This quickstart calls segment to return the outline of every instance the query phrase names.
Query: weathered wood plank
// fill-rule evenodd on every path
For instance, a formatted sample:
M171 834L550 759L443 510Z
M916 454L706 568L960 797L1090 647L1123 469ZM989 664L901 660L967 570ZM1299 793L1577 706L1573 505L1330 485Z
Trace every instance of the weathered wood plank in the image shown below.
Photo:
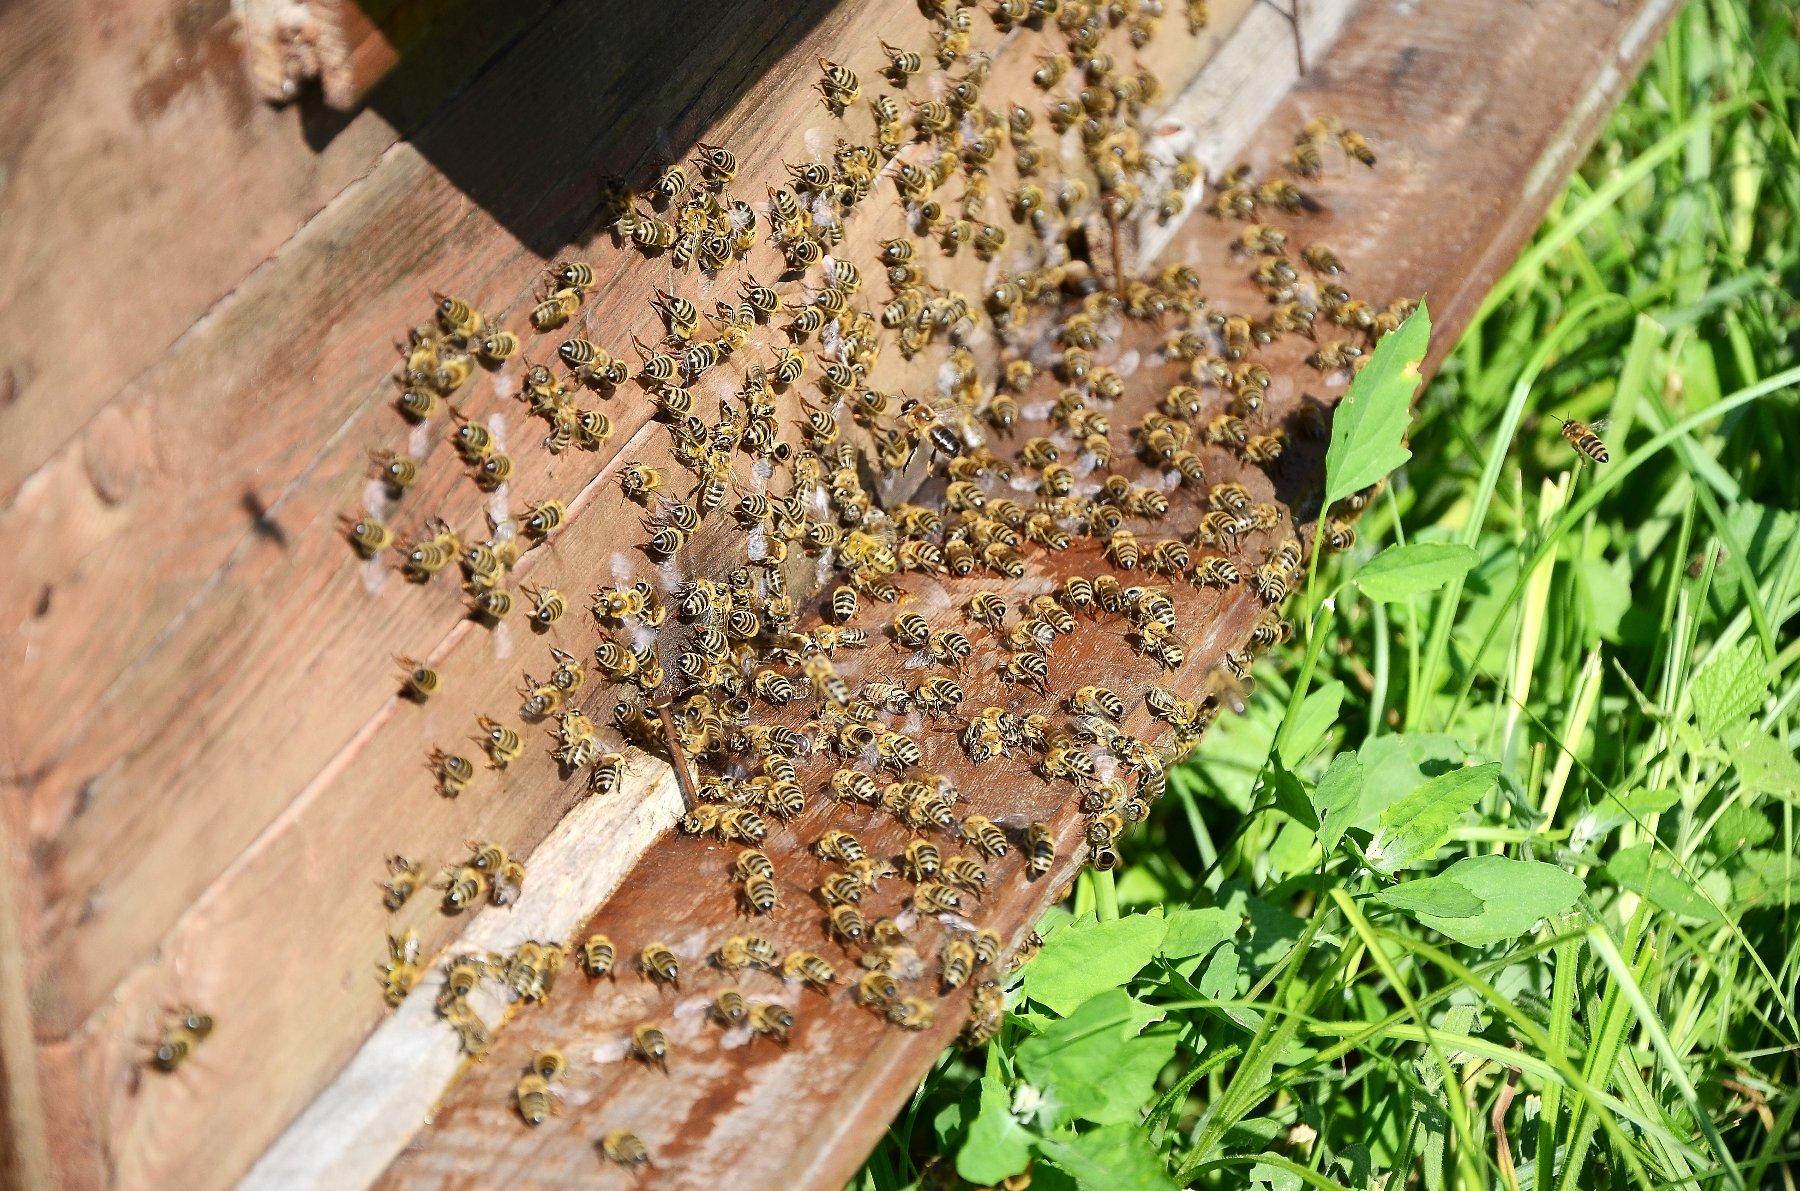
M378 1015L367 984L383 920L367 887L385 849L403 847L439 860L477 831L529 851L570 804L538 750L513 768L504 787L534 796L484 803L483 782L456 804L435 803L417 766L427 743L459 740L476 711L509 709L516 674L490 664L502 638L457 627L456 597L442 581L423 593L351 562L329 528L360 484L362 443L394 433L383 339L419 318L434 279L474 277L463 291L489 309L516 312L540 267L486 211L474 212L404 145L201 326L116 418L120 451L136 447L129 428L204 391L216 416L130 481L165 494L202 459L226 459L227 474L182 482L181 497L114 517L76 502L81 583L58 583L50 617L97 618L99 588L150 592L152 612L99 625L139 656L62 749L81 769L45 773L28 792L40 886L50 900L40 915L39 1032L58 1038L111 991L53 1094L67 1119L91 1125L60 1138L66 1169L105 1169L124 1185L156 1185L174 1170L236 1174L342 1061ZM779 160L816 154L811 67L765 74L789 48L769 32L754 55L726 28L690 44L681 76L715 79L683 126L691 136L740 93L718 122L756 182L780 180ZM569 529L522 568L535 579L553 574L577 599L610 569L620 498L595 480L597 461L544 458L515 415L508 444L534 482L518 500L553 494L572 500ZM610 92L589 148L564 146L555 175L519 177L513 205L540 194L545 227L579 228L591 203L592 162L623 164L654 154L652 128L613 133L612 118L645 96ZM142 1043L168 1003L242 1005L179 1082L136 1078ZM602 30L584 15L516 48L520 62L553 79L624 65L625 47L597 60L587 49ZM595 260L613 271L588 311L614 345L628 327L648 334L645 300L659 278L612 254ZM469 118L442 122L445 140L489 144L544 95L521 95L504 71L465 97ZM421 714L394 703L387 653L397 646L442 662L452 686ZM407 502L446 509L460 525L478 520L482 504L445 460L441 445L431 477ZM643 414L613 402L621 449L661 450L660 434L638 438ZM796 60L830 46L851 24L840 12ZM256 331L271 326L318 328L318 336L269 343ZM346 261L387 282L344 295ZM483 418L504 404L482 379L470 413ZM858 21L857 44L910 27ZM242 529L246 488L261 507L256 526ZM434 917L424 924L432 948L454 929ZM108 459L98 470L111 477L148 464ZM878 228L858 226L852 231L865 254ZM45 531L34 553L49 549L68 522ZM733 133L748 127L778 130L760 142ZM167 558L171 542L187 543L189 557Z
M247 80L229 0L76 4L33 0L0 9L0 149L8 217L0 226L0 320L34 330L0 348L0 432L9 446L0 462L0 506L14 501L24 480L80 433L91 417L214 303L392 145L398 135L391 122L372 112L347 123L327 146L308 145L302 109L274 110L257 101Z
M827 1000L753 973L742 981L745 995L791 1002L800 1024L786 1050L719 1035L699 1015L719 976L693 962L679 992L660 990L631 974L593 985L566 979L546 1006L521 1012L486 1063L470 1070L381 1187L628 1185L631 1179L601 1162L593 1145L609 1128L631 1127L649 1143L658 1187L710 1187L721 1182L803 1188L840 1187L956 1026L950 1019L914 1037L886 1030L839 989ZM1513 254L1548 202L1544 171L1567 169L1609 105L1583 102L1597 93L1615 98L1675 5L1654 3L1631 10L1565 10L1546 23L1541 14L1456 5L1419 31L1405 5L1371 5L1303 89L1283 104L1249 151L1251 161L1276 162L1298 122L1326 108L1367 132L1383 162L1374 175L1322 188L1326 212L1297 224L1303 241L1317 234L1337 247L1360 294L1430 291L1438 317L1433 359L1439 359L1485 291L1492 262ZM648 855L589 928L608 932L625 956L651 939L666 939L687 962L744 926L730 915L724 872L733 849L672 838ZM843 807L818 810L770 839L786 905L760 931L785 947L819 948L818 910L806 895L821 866L801 851L826 823L866 830L873 854L891 854L897 842L890 822L849 823ZM927 768L951 775L974 807L1033 816L1058 806L1059 837L1068 844L1077 827L1066 794L1021 773L975 781L952 745L926 733ZM515 1115L510 1091L533 1052L560 1046L571 1058L561 1116L530 1130ZM1183 625L1204 626L1176 683L1195 689L1220 651L1241 641L1255 606L1242 597L1217 608L1184 608ZM1036 916L1074 867L1066 856L1056 878L1033 888L1017 882L1016 859L988 866L1003 882L980 919L1012 937ZM1088 628L1077 671L1141 690L1141 663L1096 641ZM666 1028L674 1045L667 1075L622 1057L621 1039L646 1019ZM1198 224L1183 229L1172 252L1217 268L1228 261L1232 229ZM966 685L972 704L1021 696L988 687L978 668ZM908 582L927 610L955 606L924 579ZM1271 405L1289 408L1298 386L1279 374ZM1055 561L1057 571L1096 563L1078 552ZM961 1004L959 993L944 1006L947 1020ZM1419 92L1457 95L1427 104ZM892 910L886 894L871 909Z

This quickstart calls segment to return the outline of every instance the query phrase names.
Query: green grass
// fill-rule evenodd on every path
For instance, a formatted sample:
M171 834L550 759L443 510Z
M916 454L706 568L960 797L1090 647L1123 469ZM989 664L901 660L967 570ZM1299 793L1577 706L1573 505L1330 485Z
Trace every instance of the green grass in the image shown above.
M1716 0L1687 9L1518 264L1509 272L1417 407L1409 446L1429 467L1402 467L1360 523L1357 547L1327 560L1287 610L1302 631L1258 668L1261 686L1244 717L1223 717L1127 849L1118 874L1087 873L1045 926L1045 954L1013 982L1004 1032L984 1052L945 1055L853 1186L870 1190L995 1183L1030 1166L1031 1187L1530 1188L1794 1187L1800 1159L1800 941L1798 703L1800 699L1800 267L1800 57L1790 8L1761 0ZM1610 419L1608 465L1578 464L1557 431L1559 418Z

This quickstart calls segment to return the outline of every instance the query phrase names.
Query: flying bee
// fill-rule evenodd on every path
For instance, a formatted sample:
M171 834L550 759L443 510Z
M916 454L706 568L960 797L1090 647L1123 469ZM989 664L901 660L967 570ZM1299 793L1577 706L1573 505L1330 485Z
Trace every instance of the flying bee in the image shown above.
M1337 138L1346 155L1372 168L1376 162L1376 157L1363 135L1349 128L1342 128L1337 131Z
M150 1063L158 1070L166 1073L176 1071L192 1052L214 1029L214 1021L211 1016L188 1007L177 1009L174 1021L164 1029L154 1046Z
M1040 822L1032 822L1027 829L1026 864L1028 875L1033 878L1046 875L1055 859L1054 839L1047 824Z
M441 690L442 681L440 673L432 665L396 654L396 660L403 670L402 691L412 699L423 702Z
M428 756L428 766L436 777L440 793L446 797L456 798L472 781L475 775L472 763L460 756L445 753L440 749L434 748Z
M1570 419L1564 419L1561 424L1561 436L1580 454L1596 463L1605 463L1609 461L1609 453L1604 443L1595 432L1595 428L1586 423Z
M490 768L504 769L523 753L523 742L517 732L483 715L477 718L483 734L474 738L487 750L490 760Z

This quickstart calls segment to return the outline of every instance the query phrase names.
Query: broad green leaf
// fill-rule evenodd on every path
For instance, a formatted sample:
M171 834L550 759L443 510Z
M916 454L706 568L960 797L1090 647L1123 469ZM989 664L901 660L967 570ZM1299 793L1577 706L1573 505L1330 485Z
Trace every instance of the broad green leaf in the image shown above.
M1800 900L1800 859L1783 851L1752 848L1743 851L1734 856L1732 879L1735 904L1740 908L1759 904L1790 905Z
M1262 792L1271 799L1276 807L1284 813L1312 827L1317 826L1306 782L1286 768L1278 757L1271 757L1267 761L1263 779Z
M1174 1054L1179 1031L1173 1027L1148 1030L1144 1027L1162 1019L1165 1011L1133 999L1124 989L1114 989L1090 999L1071 1015L1048 1028L1043 1035L1023 1041L1015 1056L1028 1081L1042 1091L1053 1121L1059 1125L1078 1118L1100 1124L1138 1121L1143 1106L1156 1095L1156 1078Z
M1168 915L1166 932L1157 953L1164 959L1177 960L1203 956L1236 934L1242 925L1241 917L1219 907L1177 909Z
M1425 303L1396 330L1382 337L1366 365L1358 372L1333 415L1331 439L1326 452L1326 506L1383 478L1412 457L1403 442L1411 415L1411 400L1421 381L1420 367L1429 344L1430 318Z
M1160 914L1135 914L1102 923L1085 916L1072 922L1047 940L1039 957L1026 969L1024 991L1033 1001L1066 1017L1084 1002L1105 991L1120 988L1155 956L1168 928Z
M1363 767L1358 754L1348 752L1337 754L1319 781L1313 795L1313 805L1319 828L1320 843L1328 854L1336 849L1346 828L1354 822L1356 809L1363 791Z
M1317 852L1317 830L1304 821L1290 820L1283 823L1265 852L1272 874L1300 874L1314 869ZM1312 811L1307 807L1307 815Z
M1732 761L1738 772L1740 781L1747 789L1771 794L1789 801L1800 800L1800 762L1770 734L1762 729L1741 727L1726 734L1731 744Z
M1727 523L1735 539L1745 550L1744 565L1753 576L1760 577L1764 582L1781 571L1781 562L1796 534L1800 534L1800 514L1790 510L1773 508L1741 499L1729 505L1726 516ZM1744 601L1740 570L1731 564L1717 569L1709 597L1710 602L1723 621L1740 610ZM1800 590L1800 572L1796 572L1794 581L1785 592L1772 593L1767 602L1770 607L1781 607Z
M1376 899L1392 907L1416 915L1428 914L1438 918L1472 918L1482 913L1486 903L1459 883L1441 875L1407 881L1376 893Z
M1634 604L1631 586L1631 567L1629 559L1588 558L1579 560L1574 564L1575 590L1588 623L1595 635L1606 641L1618 641L1621 621Z
M1497 762L1455 770L1433 778L1389 806L1365 854L1378 872L1387 875L1431 860L1445 843L1454 824L1497 784L1500 768Z
M1385 734L1365 741L1356 752L1362 771L1360 796L1350 811L1349 821L1339 826L1373 832L1390 804L1414 790L1427 779L1462 767L1469 755L1468 750L1453 737L1437 734Z
M972 1183L991 1185L1024 1171L1029 1165L1033 1134L1019 1124L1012 1114L1010 1096L1005 1085L996 1078L984 1077L980 1080L979 1107L955 1163L958 1175Z
M1437 589L1465 574L1477 564L1479 556L1473 548L1459 543L1433 542L1417 542L1388 547L1358 570L1353 580L1368 598L1380 602L1392 602Z
M1706 922L1720 922L1719 915L1686 877L1672 868L1666 856L1653 856L1651 843L1646 842L1623 850L1614 855L1603 871L1604 875L1623 888L1639 894L1660 908L1675 915Z
M1307 695L1297 711L1286 743L1277 750L1282 765L1290 771L1312 753L1338 719L1346 688L1341 681L1333 680L1325 683Z
M1709 741L1723 740L1727 732L1745 722L1763 703L1767 690L1767 672L1755 641L1744 641L1734 648L1720 651L1694 678L1691 685L1693 706L1697 725Z
M1706 841L1709 850L1720 856L1730 856L1744 849L1757 847L1773 838L1775 829L1761 805L1747 805L1742 802L1733 802L1720 812ZM1795 862L1800 866L1800 857Z
M1668 788L1653 790L1635 786L1621 795L1605 794L1579 817L1571 834L1570 847L1577 851L1584 850L1617 828L1627 823L1643 823L1653 816L1674 806L1679 796L1676 791Z
M1177 1185L1161 1156L1153 1149L1144 1131L1135 1124L1127 1123L1107 1126L1080 1134L1060 1134L1040 1140L1037 1149L1043 1157L1073 1177L1082 1191L1176 1191Z
M1538 921L1566 912L1581 896L1584 886L1580 879L1559 866L1539 861L1523 861L1492 854L1461 859L1435 876L1409 881L1380 895L1382 899L1406 911L1423 924L1465 945L1478 946L1514 938L1529 932ZM1400 904L1388 895L1404 890L1414 904ZM1472 902L1478 907L1473 913L1449 912L1443 907L1464 908ZM1442 905L1425 904L1440 899Z

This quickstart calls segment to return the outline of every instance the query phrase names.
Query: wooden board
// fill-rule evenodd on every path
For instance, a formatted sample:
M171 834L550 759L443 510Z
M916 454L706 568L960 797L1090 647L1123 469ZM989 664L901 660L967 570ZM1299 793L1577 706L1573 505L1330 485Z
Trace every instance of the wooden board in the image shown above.
M647 856L587 929L606 931L626 955L652 938L668 940L691 972L679 989L666 991L629 972L593 985L567 974L547 1005L520 1011L485 1064L470 1069L380 1187L634 1185L631 1177L602 1163L593 1145L610 1128L630 1127L649 1143L658 1187L765 1186L835 1189L848 1178L955 1029L963 993L950 998L936 1027L903 1034L877 1022L840 987L824 998L753 972L740 981L746 995L789 1002L800 1022L787 1048L727 1035L702 1020L705 998L725 981L702 958L726 936L749 928L730 913L725 876L732 849L673 837ZM1652 5L1632 10L1567 10L1557 18L1468 6L1440 11L1427 29L1403 6L1370 6L1333 50L1329 61L1277 110L1248 156L1263 167L1279 159L1299 122L1325 109L1370 132L1382 167L1322 189L1326 212L1298 227L1337 246L1361 294L1430 292L1438 315L1432 360L1440 360L1502 262L1515 253L1551 195L1543 181L1568 170L1674 6ZM926 767L950 775L973 808L1023 818L1057 811L1062 860L1049 880L1020 881L1017 857L988 866L1000 884L980 918L1014 939L1060 891L1076 865L1070 793L1014 769L997 778L971 772L954 744L928 734ZM818 942L820 909L806 894L824 866L802 850L826 822L849 826L844 808L820 809L770 839L786 906L758 930L783 945L839 952ZM1223 650L1241 643L1257 610L1251 599L1185 594L1184 624L1203 626L1174 685L1194 691ZM1117 624L1093 623L1053 650L1055 663L1136 694L1150 675L1117 641ZM520 1123L509 1096L531 1055L544 1046L562 1047L572 1062L560 1116L534 1130ZM1178 234L1169 253L1217 269L1228 268L1230 229L1198 222ZM666 1028L674 1045L667 1074L624 1057L623 1038L645 1020ZM935 618L952 624L963 591L924 578L908 586ZM1100 565L1079 552L1046 560L1013 590L1039 590L1056 575ZM978 662L966 684L972 704L998 699L1029 710L1033 696L995 687ZM874 853L889 854L900 839L882 816L861 820ZM1279 473L1288 496L1303 501L1317 454ZM1290 372L1271 390L1275 409L1291 409L1301 387ZM928 956L941 933L925 923L916 930ZM889 894L871 898L876 912L896 908ZM1141 711L1126 727L1148 734Z
M642 53L658 25L628 33L588 12L562 12L509 47L507 60L335 200L34 476L0 520L30 562L9 574L6 605L26 618L9 640L32 700L9 708L6 807L21 840L18 890L45 1104L66 1127L57 1135L59 1175L69 1184L162 1185L173 1169L231 1178L347 1058L381 1014L368 992L384 919L370 885L387 850L405 849L435 863L479 833L529 853L576 798L540 751L453 803L437 801L419 764L428 745L461 741L479 710L506 710L517 678L490 659L563 641L472 630L447 582L421 591L351 559L332 529L365 490L363 447L406 443L389 408L390 340L426 315L430 289L449 283L515 324L547 254L570 236L588 237L595 175L656 160L662 144L705 135L739 146L745 182L781 181L780 162L817 154L810 66L781 70L847 37L902 31L842 10L799 9L751 46L724 5L706 33ZM531 575L609 573L619 502L601 458L548 458L531 444L538 431L514 415L508 443L533 481L512 502L558 494L575 514L566 532L521 569ZM239 1005L181 1081L144 1081L142 1047L171 1003ZM615 258L586 318L618 335L649 331L644 302L655 279ZM439 661L453 685L422 714L394 698L389 654L398 648ZM430 479L408 499L471 524L485 507L439 450ZM507 138L543 113L574 107L593 114L585 137ZM504 410L509 374L478 378L467 408L481 418ZM628 455L644 444L642 413L610 408L620 429L612 446ZM415 913L433 950L458 930L420 905ZM622 124L625 113L679 111L666 128ZM1173 50L1191 73L1211 43L1202 37ZM994 71L1029 72L1026 44ZM697 99L675 79L712 79ZM458 187L479 174L479 207ZM520 222L537 229L532 245L513 234ZM865 250L881 228L854 228Z

